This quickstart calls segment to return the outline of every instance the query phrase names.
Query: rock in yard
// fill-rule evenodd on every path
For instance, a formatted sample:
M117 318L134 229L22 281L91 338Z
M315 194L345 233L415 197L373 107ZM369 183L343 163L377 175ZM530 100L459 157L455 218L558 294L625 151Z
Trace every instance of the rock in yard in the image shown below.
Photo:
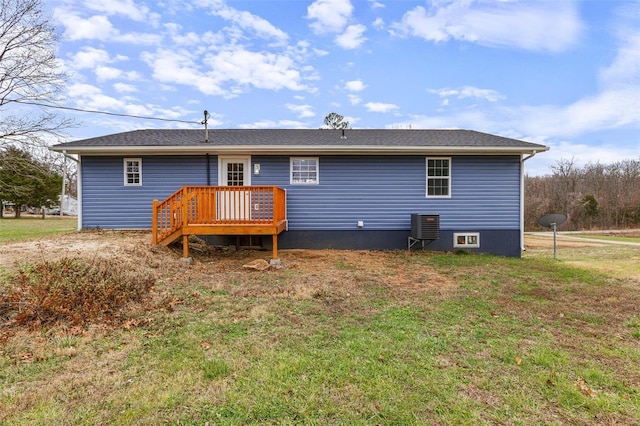
M257 259L246 264L242 267L249 269L253 269L261 271L268 269L270 265L266 260L262 259Z

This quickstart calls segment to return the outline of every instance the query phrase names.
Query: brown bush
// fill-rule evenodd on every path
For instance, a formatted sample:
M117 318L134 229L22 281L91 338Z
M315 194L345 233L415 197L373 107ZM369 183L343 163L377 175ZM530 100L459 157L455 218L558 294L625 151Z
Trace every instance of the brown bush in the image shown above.
M65 258L55 261L47 261L34 265L25 265L8 278L8 285L0 294L0 315L8 322L33 328L61 323L79 325L99 320L104 321L113 321L122 307L129 302L141 300L154 284L154 277L136 267L135 264L120 262L116 260L96 258L90 261L77 258Z

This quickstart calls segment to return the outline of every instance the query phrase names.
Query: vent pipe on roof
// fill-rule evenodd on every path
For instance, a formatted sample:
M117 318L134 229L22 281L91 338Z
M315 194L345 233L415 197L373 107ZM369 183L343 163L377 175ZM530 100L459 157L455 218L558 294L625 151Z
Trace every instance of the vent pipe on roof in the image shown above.
M342 132L341 139L347 139L347 136L345 134L345 130L343 127Z
M204 110L204 120L200 123L203 124L205 127L205 143L207 143L209 142L208 131L208 122L209 114L207 110Z

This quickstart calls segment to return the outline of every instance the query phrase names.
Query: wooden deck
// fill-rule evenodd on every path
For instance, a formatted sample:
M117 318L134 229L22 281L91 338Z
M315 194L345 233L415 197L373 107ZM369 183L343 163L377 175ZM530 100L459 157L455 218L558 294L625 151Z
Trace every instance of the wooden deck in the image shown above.
M188 236L193 235L272 235L273 247L273 259L277 259L277 235L286 229L286 193L282 188L271 186L185 186L161 202L153 200L152 229L153 244L165 246L181 238L183 243L183 258L189 258Z

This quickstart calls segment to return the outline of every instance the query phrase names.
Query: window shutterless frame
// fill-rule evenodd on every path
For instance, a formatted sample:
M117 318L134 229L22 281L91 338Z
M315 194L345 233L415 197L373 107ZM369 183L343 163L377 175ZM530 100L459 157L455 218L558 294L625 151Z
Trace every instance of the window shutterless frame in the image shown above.
M295 185L315 185L319 184L319 157L290 157L290 184Z
M426 198L451 198L451 157L426 157Z
M473 232L471 233L454 233L453 240L453 244L454 248L480 248L480 234L477 232Z
M142 158L123 158L124 186L142 186Z

